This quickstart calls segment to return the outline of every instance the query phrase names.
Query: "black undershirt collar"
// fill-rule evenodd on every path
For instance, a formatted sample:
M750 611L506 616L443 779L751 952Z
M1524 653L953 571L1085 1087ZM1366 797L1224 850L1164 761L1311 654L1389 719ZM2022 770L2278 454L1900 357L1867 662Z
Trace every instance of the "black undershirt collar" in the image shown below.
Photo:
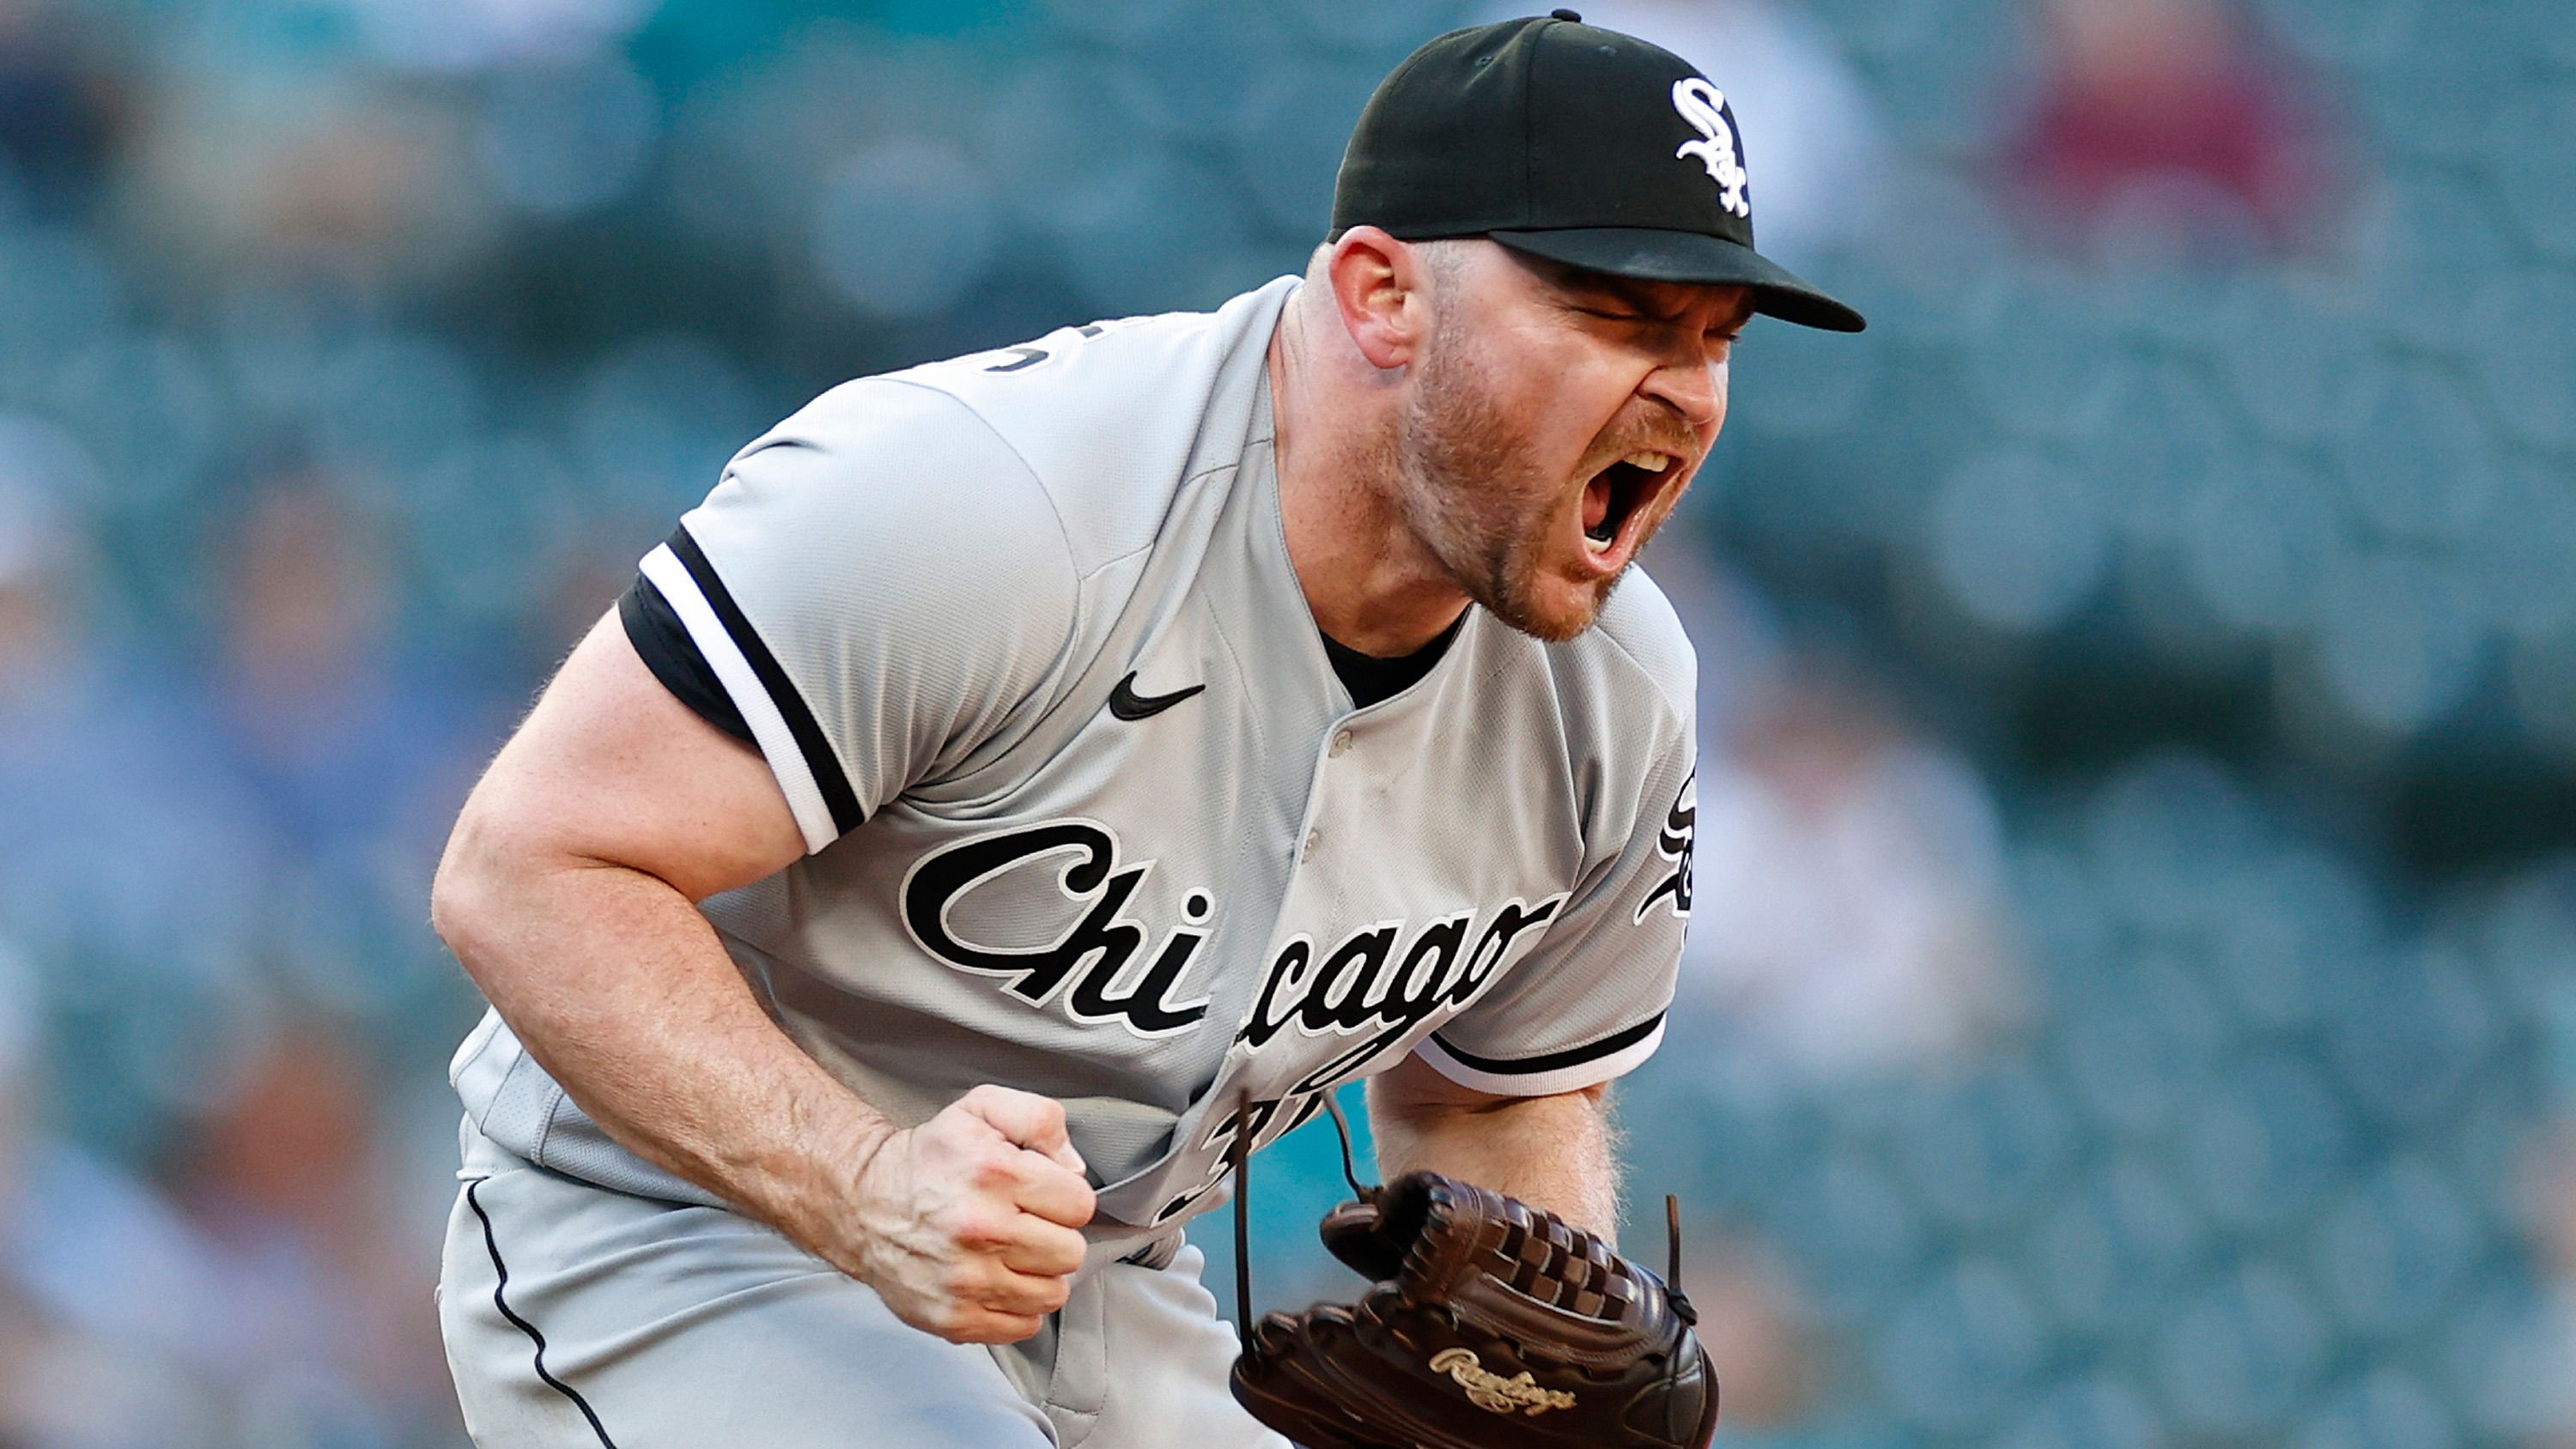
M1427 675L1435 667L1462 627L1466 615L1464 610L1448 628L1420 648L1403 656L1376 657L1351 649L1318 630L1328 658L1336 674L1359 708L1365 708L1402 692Z

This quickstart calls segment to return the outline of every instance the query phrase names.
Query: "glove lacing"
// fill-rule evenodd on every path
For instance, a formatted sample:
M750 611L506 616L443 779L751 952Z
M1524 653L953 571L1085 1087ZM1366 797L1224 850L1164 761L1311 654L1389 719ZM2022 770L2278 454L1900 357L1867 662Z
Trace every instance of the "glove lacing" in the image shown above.
M1239 1342L1249 1346L1251 1309L1248 1215L1248 1166L1251 1131L1251 1097L1248 1088L1237 1099L1236 1128L1228 1147L1229 1169L1233 1177L1233 1217ZM1334 1090L1327 1088L1320 1097L1336 1129L1344 1175L1357 1199L1373 1203L1381 1189L1363 1185L1357 1177L1352 1131ZM1674 1249L1677 1261L1678 1237Z

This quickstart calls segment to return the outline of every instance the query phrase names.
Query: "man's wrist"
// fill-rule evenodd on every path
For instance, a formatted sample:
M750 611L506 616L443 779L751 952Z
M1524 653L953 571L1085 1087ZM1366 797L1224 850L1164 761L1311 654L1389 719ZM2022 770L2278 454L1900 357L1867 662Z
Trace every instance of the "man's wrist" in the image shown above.
M736 1151L712 1188L754 1218L769 1223L797 1243L845 1268L846 1241L858 1216L856 1209L862 1173L900 1128L836 1081L827 1081L797 1109L778 1113L777 1120L788 1126L786 1133L746 1152Z

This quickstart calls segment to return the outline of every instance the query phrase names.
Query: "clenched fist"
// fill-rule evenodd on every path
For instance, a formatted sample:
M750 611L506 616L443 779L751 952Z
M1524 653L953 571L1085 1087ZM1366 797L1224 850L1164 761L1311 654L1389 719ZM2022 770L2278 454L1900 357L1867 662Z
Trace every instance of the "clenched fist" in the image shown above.
M1071 1275L1085 1260L1086 1240L1079 1231L1096 1209L1084 1162L1068 1140L1064 1107L1053 1099L988 1084L974 1089L921 1126L890 1135L860 1169L857 1180L858 1238L855 1276L871 1285L901 1320L952 1342L989 1344L1026 1340L1068 1297Z

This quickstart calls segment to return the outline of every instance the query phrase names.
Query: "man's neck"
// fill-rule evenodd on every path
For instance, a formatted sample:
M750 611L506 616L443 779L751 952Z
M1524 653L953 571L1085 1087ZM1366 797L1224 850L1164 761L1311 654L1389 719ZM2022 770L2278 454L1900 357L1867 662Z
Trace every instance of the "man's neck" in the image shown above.
M1362 654L1392 658L1419 650L1455 623L1470 601L1416 538L1397 499L1392 440L1402 381L1369 365L1347 339L1331 332L1336 318L1315 316L1304 291L1291 297L1271 340L1267 357L1274 411L1276 469L1289 556L1314 618L1326 636Z

